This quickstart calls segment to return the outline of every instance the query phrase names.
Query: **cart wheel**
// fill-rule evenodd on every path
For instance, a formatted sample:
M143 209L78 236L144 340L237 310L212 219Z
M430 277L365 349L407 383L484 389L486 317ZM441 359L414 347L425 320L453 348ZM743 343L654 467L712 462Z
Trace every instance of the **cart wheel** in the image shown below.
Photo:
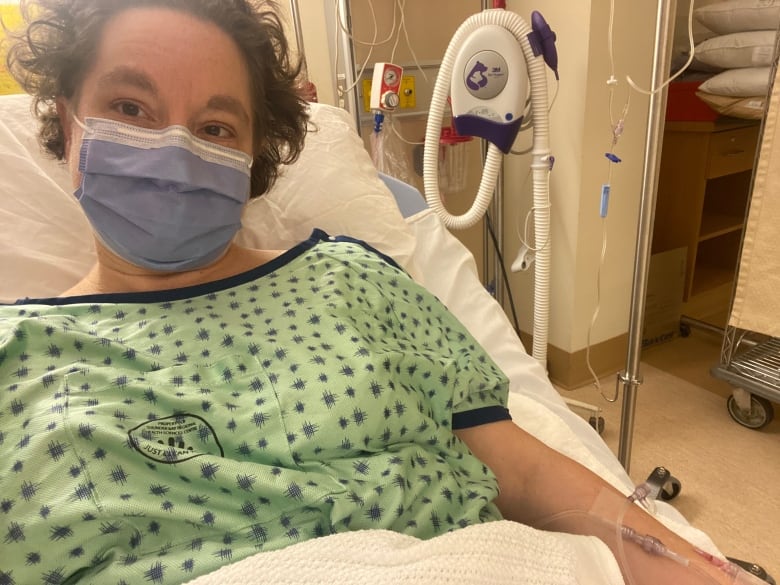
M681 337L686 338L690 336L691 332L691 327L689 324L680 322L679 330Z
M603 434L605 426L605 419L600 416L597 417L592 415L589 419L589 424L597 431L599 435Z
M677 497L681 491L681 483L675 476L670 476L668 480L664 485L659 493L659 498L665 501L669 501Z
M771 422L774 416L774 410L771 402L762 397L750 394L750 410L747 411L739 407L736 400L733 395L728 397L727 402L727 408L730 415L736 422L748 428L757 430L762 428Z

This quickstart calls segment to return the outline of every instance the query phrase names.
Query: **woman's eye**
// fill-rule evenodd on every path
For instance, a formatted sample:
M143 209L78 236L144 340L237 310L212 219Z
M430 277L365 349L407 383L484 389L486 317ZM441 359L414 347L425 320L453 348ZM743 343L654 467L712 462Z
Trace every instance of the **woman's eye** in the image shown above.
M138 105L131 102L121 102L118 106L120 113L126 116L131 117L136 117L140 115L141 111L140 107Z
M231 133L228 129L224 127L219 125L212 124L204 127L203 131L206 135L219 138L227 138L231 137Z

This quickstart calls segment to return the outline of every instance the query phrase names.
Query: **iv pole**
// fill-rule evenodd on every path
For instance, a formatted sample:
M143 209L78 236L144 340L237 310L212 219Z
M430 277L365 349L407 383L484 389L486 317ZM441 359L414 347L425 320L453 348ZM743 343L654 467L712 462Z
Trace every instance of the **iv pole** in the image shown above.
M657 184L660 161L660 144L662 139L667 90L658 91L669 71L671 55L671 15L675 13L675 0L658 0L652 80L647 128L637 243L635 255L635 267L630 314L628 347L625 370L617 375L616 386L622 383L624 393L621 418L618 457L625 470L629 473L637 391L642 382L639 371L648 274L657 191Z

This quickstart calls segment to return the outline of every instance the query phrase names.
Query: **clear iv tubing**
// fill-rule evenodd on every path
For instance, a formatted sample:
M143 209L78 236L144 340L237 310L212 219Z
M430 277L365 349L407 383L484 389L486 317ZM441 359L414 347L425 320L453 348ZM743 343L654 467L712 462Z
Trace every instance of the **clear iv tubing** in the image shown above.
M669 549L658 539L650 535L643 535L622 523L626 513L634 502L649 504L653 501L647 499L650 489L647 482L639 485L631 495L627 498L616 522L616 532L617 546L627 574L629 585L638 585L632 575L625 551L625 542L632 542L640 547L648 554L667 558L687 568L694 573L714 584L720 584L717 580L689 559ZM715 556L694 546L694 551L709 564L719 569L728 579L728 583L735 585L766 585L766 583L730 561Z
M694 546L693 549L698 556L698 560L703 561L722 572L727 581L720 580L705 571L701 565L669 548L660 539L648 534L642 534L623 523L626 513L635 502L642 504L652 513L654 509L654 501L647 499L651 489L646 483L638 486L633 493L623 500L614 522L616 549L616 557L627 585L645 585L634 577L626 550L626 543L631 543L650 556L668 559L691 572L691 577L697 578L697 583L707 583L718 585L725 582L731 585L767 585L765 582L732 562L715 556ZM559 530L553 524L560 520L573 518L592 519L608 524L613 522L610 518L597 514L593 509L588 512L578 511L567 511L555 514L543 520L537 527L542 530ZM620 498L615 494L607 493L607 497ZM600 504L600 495L596 501ZM599 505L594 503L594 509Z
M483 216L490 205L503 158L502 152L493 144L489 144L478 193L472 206L465 214L454 216L448 213L441 200L438 179L438 147L442 120L455 60L459 49L468 35L479 27L490 24L502 26L514 35L522 49L528 69L533 121L533 140L532 159L534 207L538 210L535 219L535 243L548 242L550 227L549 192L548 176L551 169L546 71L543 56L534 54L527 37L532 30L528 24L515 13L500 9L490 9L473 15L460 26L451 40L441 64L433 92L426 129L423 174L427 203L450 229L464 229L476 224ZM550 265L550 245L544 245L535 256L533 356L546 370L549 311Z

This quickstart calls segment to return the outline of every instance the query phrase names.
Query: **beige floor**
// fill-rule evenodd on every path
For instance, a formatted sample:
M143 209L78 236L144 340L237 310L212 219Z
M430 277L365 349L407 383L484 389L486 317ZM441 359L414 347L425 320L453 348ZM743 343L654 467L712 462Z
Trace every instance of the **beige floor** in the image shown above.
M778 419L760 431L750 430L732 421L726 409L726 399L731 393L730 385L709 375L710 368L720 362L721 335L696 330L689 336L643 351L641 372L644 382L638 393L636 416L631 449L630 476L639 483L657 466L666 466L682 483L682 491L673 504L695 525L707 532L726 555L758 563L778 580L780 573L780 405L775 405ZM563 395L601 406L606 423L603 438L616 453L620 434L621 400L613 404L606 403L592 385ZM602 380L604 394L611 394L615 386L615 376Z

